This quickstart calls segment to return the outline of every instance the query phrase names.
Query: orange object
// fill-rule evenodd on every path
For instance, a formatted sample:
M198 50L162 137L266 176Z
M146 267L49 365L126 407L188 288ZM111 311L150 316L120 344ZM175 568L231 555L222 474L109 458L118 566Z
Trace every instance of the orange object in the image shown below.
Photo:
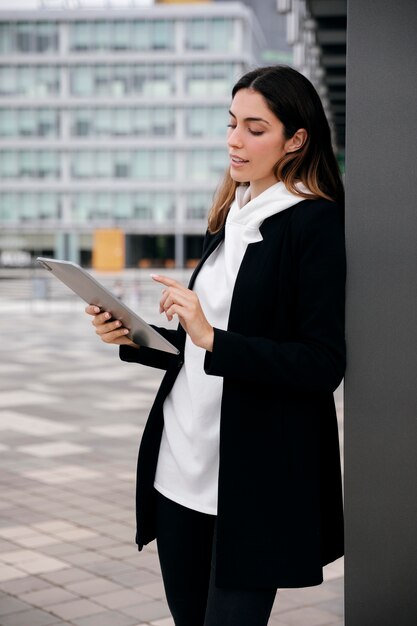
M92 265L93 269L100 271L119 271L125 268L125 236L123 231L119 229L99 229L93 232L93 244Z

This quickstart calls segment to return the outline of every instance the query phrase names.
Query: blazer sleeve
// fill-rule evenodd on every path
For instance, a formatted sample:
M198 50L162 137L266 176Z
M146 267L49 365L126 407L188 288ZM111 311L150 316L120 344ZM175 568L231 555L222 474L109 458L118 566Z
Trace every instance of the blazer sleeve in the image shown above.
M175 364L180 367L183 362L183 357L182 353L184 348L185 334L179 325L176 330L155 326L151 324L152 327L180 350L180 355L174 355L170 353L149 348L142 346L138 349L130 346L120 346L119 351L120 359L127 362L133 362L161 369L166 369ZM203 242L203 253L209 242L212 235L206 230Z
M220 376L246 382L262 383L299 391L316 393L334 391L342 380L345 369L345 349L344 320L346 267L343 216L341 209L332 202L315 202L309 207L303 207L303 211L295 212L292 225L293 251L298 269L296 281L296 332L293 341L283 342L264 337L253 337L215 328L213 350L205 355L204 369L207 374Z
M177 355L163 351L143 346L136 348L129 346L121 345L119 349L119 355L121 360L128 362L133 362L148 366L165 370L174 365L179 363L182 359L181 353ZM168 329L151 325L156 330L166 339L178 348L181 352L182 348L181 343L181 339L178 330Z

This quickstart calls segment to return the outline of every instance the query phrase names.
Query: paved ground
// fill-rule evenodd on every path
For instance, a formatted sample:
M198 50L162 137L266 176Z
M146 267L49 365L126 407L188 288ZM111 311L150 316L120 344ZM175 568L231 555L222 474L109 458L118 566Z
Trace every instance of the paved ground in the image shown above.
M173 626L164 597L154 543L139 554L134 543L134 478L138 441L161 376L158 371L118 361L115 347L104 345L96 338L78 302L71 300L61 303L11 301L3 285L0 281L0 336L1 346L0 379L0 626ZM343 626L343 564L341 560L326 568L326 582L320 587L279 591L270 622L270 626ZM341 418L341 391L336 394Z

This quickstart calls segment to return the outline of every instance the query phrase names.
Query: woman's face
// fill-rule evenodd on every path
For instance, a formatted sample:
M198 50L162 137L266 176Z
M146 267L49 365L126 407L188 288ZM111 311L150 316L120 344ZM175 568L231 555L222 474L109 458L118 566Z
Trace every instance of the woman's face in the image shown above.
M240 183L250 182L251 186L251 198L255 197L277 182L273 169L278 160L292 148L292 139L286 140L284 134L284 126L269 108L261 94L251 89L241 89L235 95L231 104L227 143L229 148L230 164L230 174L233 180Z

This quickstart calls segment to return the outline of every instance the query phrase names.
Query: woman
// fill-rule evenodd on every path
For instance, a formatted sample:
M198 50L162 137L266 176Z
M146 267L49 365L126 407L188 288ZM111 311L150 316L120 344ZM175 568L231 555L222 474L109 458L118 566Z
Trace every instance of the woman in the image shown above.
M333 393L342 380L345 366L344 311L345 263L343 225L343 189L331 144L330 132L319 97L308 79L287 66L258 68L242 77L233 88L228 135L230 166L210 211L202 258L191 279L188 289L166 276L152 276L164 286L159 309L170 320L176 315L180 323L177 330L157 329L181 350L178 357L133 344L125 335L127 331L95 307L86 307L98 334L105 342L119 344L121 359L167 369L149 417L140 446L137 489L137 542L140 549L156 537L166 594L176 626L263 626L267 623L278 587L304 587L322 583L322 566L343 555L343 518L338 432Z

